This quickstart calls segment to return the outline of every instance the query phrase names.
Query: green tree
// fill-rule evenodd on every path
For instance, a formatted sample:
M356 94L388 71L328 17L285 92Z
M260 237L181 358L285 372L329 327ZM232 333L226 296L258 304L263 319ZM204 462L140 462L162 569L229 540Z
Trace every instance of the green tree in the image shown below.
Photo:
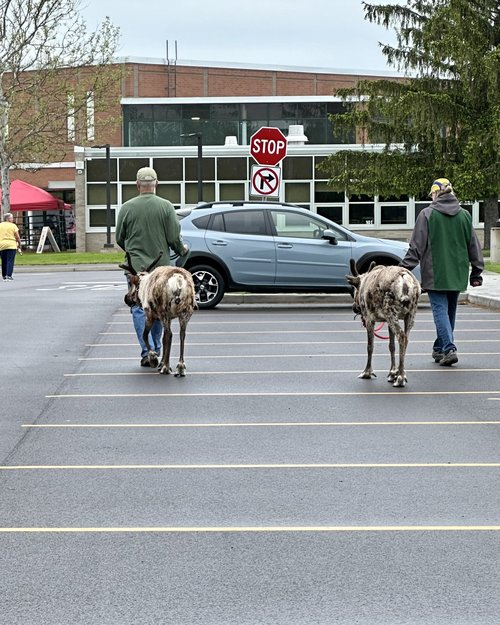
M90 32L82 17L80 0L0 0L0 182L2 189L1 215L10 209L10 186L9 171L12 166L30 164L31 169L40 164L63 159L76 140L80 144L94 140L94 124L103 123L103 117L95 121L93 113L105 111L110 107L122 72L112 63L118 41L119 31L108 18L94 31Z
M451 179L458 196L463 200L482 199L485 203L485 249L490 245L490 230L499 217L500 173L500 3L496 0L408 0L404 3L376 5L363 2L366 20L394 29L397 43L393 46L380 44L389 65L404 73L406 79L362 80L352 89L337 91L348 107L347 114L333 118L342 128L351 130L354 125L368 143L382 143L384 147L380 152L367 149L360 153L339 151L324 161L320 168L329 175L331 185L336 189L354 193L409 194L421 197L428 192L430 182L435 178L446 177Z

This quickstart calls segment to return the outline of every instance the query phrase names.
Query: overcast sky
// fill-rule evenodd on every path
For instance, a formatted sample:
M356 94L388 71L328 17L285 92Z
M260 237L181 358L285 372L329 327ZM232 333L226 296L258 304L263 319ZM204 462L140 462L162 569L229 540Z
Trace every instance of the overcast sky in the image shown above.
M393 71L386 64L377 42L394 42L393 32L365 21L361 0L146 0L142 3L122 0L82 0L84 16L90 28L94 29L107 16L122 31L118 56L126 56L165 59L168 40L169 58L175 59L175 41L177 41L177 60L213 61L328 68L327 69Z

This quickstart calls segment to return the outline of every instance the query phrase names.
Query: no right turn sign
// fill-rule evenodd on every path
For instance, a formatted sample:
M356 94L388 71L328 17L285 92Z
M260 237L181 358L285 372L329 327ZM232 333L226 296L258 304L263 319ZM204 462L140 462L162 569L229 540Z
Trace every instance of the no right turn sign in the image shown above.
M260 196L279 196L281 173L281 168L256 165L253 165L251 172L251 183L250 194Z

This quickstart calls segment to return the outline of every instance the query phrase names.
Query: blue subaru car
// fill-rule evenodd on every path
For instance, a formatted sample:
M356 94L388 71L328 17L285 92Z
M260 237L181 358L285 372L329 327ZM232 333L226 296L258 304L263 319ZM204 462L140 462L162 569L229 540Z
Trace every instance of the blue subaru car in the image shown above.
M200 309L214 308L221 301L225 293L237 291L258 292L303 292L315 293L349 292L349 287L345 276L350 273L350 258L355 259L359 273L366 271L371 261L385 265L397 265L404 256L408 247L406 243L360 235L310 211L290 204L265 201L233 201L208 203L177 210L183 239L190 249L189 256L177 260L177 265L182 265L192 273L195 285L197 302Z

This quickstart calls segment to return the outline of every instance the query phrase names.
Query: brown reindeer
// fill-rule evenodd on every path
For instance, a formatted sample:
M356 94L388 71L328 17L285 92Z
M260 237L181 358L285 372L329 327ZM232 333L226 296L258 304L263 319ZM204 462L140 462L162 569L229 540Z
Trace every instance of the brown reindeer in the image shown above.
M129 290L125 297L125 301L129 306L137 303L143 308L145 315L145 326L143 334L143 339L147 347L150 367L158 367L160 374L170 374L172 370L169 363L172 339L171 320L178 317L180 330L180 354L175 376L184 378L186 369L184 358L184 349L186 328L195 308L195 288L191 274L186 269L170 266L164 266L151 270L161 257L161 253L149 267L137 273L132 266L130 255L126 251L127 263L119 266L129 273ZM164 329L162 343L162 356L159 365L157 353L152 350L149 341L149 333L155 320L160 320Z
M410 332L414 324L421 288L419 282L411 272L399 266L383 266L372 263L366 273L358 274L355 261L351 258L350 265L352 275L346 276L347 280L354 288L354 299L353 310L356 314L360 314L367 333L367 350L368 356L365 369L358 377L364 379L369 379L376 376L372 368L372 359L374 343L374 327L376 322L387 322L389 335L389 347L391 358L391 365L387 379L396 387L405 387L407 380L405 369L405 356ZM399 346L399 364L396 368L395 353L395 339L397 335ZM399 320L403 320L404 330L401 326Z

